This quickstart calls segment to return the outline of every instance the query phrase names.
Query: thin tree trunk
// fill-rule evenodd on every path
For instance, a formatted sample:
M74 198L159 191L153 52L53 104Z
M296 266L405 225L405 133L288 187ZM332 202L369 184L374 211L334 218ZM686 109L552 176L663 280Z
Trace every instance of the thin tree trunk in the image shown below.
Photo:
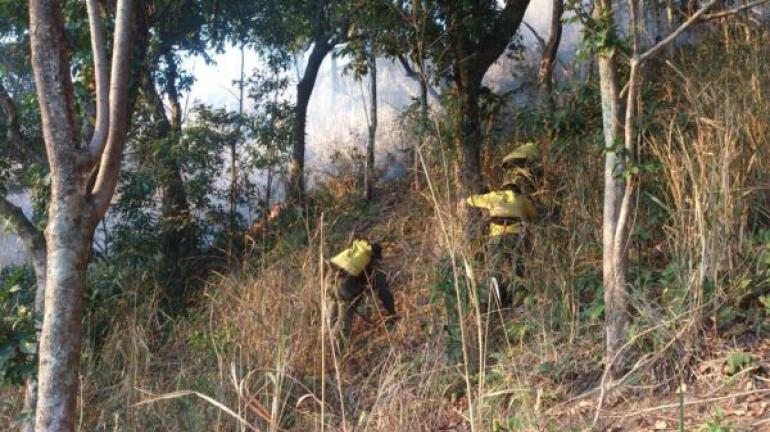
M21 239L31 259L36 279L36 287L34 305L35 320L43 319L44 303L46 276L46 246L44 236L24 214L21 208L11 203L4 197L0 195L0 217L8 222L11 228ZM26 379L23 412L28 417L23 420L21 427L22 432L34 432L34 415L37 399L37 377L33 375ZM40 328L36 323L37 337L40 338ZM18 139L23 140L20 133Z
M427 76L424 65L424 61L420 61L420 75L419 79L420 87L420 110L421 114L420 118L421 128L420 142L424 142L428 134L429 114L428 91L428 87ZM411 163L413 167L413 189L420 189L420 167L417 146L420 144L416 141L411 153Z
M43 243L38 249L36 246L32 252L32 261L36 279L36 286L34 310L36 320L40 319L41 321L44 313L44 305L46 281L46 257L45 244ZM24 432L35 432L35 426L34 414L37 406L38 384L37 377L33 375L26 379L25 386L25 394L23 407L23 411L28 417L24 419L21 429ZM41 327L35 324L38 341L40 337ZM39 353L39 346L37 351Z
M45 245L32 251L32 266L35 271L35 319L42 319L45 308L46 257ZM35 409L37 405L37 377L33 375L28 377L25 384L24 397L24 411L29 417L24 420L21 429L24 432L35 432ZM38 341L40 338L40 333L41 327L35 324ZM40 352L39 346L37 352Z
M365 174L364 183L366 199L369 202L372 198L373 192L375 153L375 143L377 124L377 75L376 56L373 42L372 41L369 54L370 90L370 110L367 148L365 164Z
M231 259L234 253L234 243L237 231L237 183L238 179L236 163L237 161L237 146L242 128L243 105L244 99L244 70L245 56L244 45L241 45L240 50L241 59L240 66L239 95L239 114L236 139L230 141L230 181L229 202L230 200L229 219L228 256Z
M624 190L624 183L622 175L624 164L617 152L618 147L622 141L622 119L621 115L619 81L616 52L613 50L598 57L605 150L603 221L603 278L605 313L605 361L609 379L615 379L622 371L625 361L619 356L621 346L625 343L628 324L626 285L625 281L627 261L625 251L615 247L619 212ZM596 9L597 14L604 10L611 8L609 0L601 0Z
M333 47L325 39L317 38L310 55L302 78L297 85L297 96L293 124L293 144L288 195L289 201L294 204L300 204L304 201L305 187L304 171L305 165L305 136L308 106L320 67L324 59Z
M564 7L563 0L553 0L552 5L552 13L549 38L546 43L543 51L543 55L538 73L538 84L540 95L540 99L548 106L552 106L553 102L552 94L554 65L557 57L557 54L561 39L562 29L562 18Z
M187 279L183 271L186 260L195 252L197 241L195 233L188 221L190 215L190 211L185 184L177 158L170 152L163 152L164 156L157 161L153 155L144 155L144 163L152 164L159 163L161 170L161 218L159 278L165 286L165 302L174 311L181 311ZM146 98L150 100L154 113L158 138L166 141L166 145L170 146L180 139L182 124L182 111L177 88L178 75L175 60L168 50L164 55L168 64L165 74L164 92L169 101L170 111L168 117L161 98L152 80L152 74L147 71L143 74L143 88Z

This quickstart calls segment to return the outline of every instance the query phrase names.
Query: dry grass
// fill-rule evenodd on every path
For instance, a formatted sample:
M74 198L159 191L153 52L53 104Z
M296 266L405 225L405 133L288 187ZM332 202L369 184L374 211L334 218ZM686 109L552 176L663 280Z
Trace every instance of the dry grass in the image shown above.
M349 190L355 181L342 177L319 188L317 216L301 223L270 254L244 264L239 271L211 278L197 308L185 318L170 321L159 318L157 301L136 298L130 291L100 348L89 348L83 367L81 430L254 431L396 431L585 430L593 419L601 362L600 276L601 154L590 145L595 130L551 142L544 185L537 197L547 216L533 231L533 248L526 258L527 288L515 310L486 313L474 294L466 304L457 291L464 362L454 363L447 355L448 336L443 327L453 322L435 288L441 259L452 261L447 276L458 285L485 285L483 261L475 259L479 245L463 243L446 146L439 139L423 147L426 188L409 194L404 183L383 188L375 205L364 208ZM749 240L767 220L770 148L766 138L770 107L766 99L770 76L763 61L770 53L763 43L713 42L661 69L674 71L650 90L655 100L666 102L645 124L643 159L658 162L656 171L644 177L645 189L640 193L635 228L652 231L632 240L632 261L652 273L652 278L633 277L635 336L629 347L638 361L620 393L631 399L603 412L601 424L643 429L635 419L677 400L670 389L689 377L704 384L699 366L724 359L727 343L711 317L734 296L737 282L756 279L758 269L750 265L757 248ZM349 241L352 232L384 240L386 261L401 318L394 330L385 330L373 300L364 305L371 324L359 319L346 354L331 351L320 312L326 286L320 260ZM691 397L714 401L690 404L716 406L742 382L714 376ZM694 431L712 411L706 410L687 421ZM676 268L673 279L662 279L663 269ZM18 404L9 398L4 412L12 412ZM751 33L755 41L767 40L765 34ZM767 386L752 378L757 389Z

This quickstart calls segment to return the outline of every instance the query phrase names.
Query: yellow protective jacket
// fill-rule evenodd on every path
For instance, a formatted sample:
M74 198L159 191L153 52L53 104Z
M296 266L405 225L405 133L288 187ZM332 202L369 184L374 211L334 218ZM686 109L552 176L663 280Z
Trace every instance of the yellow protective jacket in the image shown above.
M505 222L497 221L490 223L490 236L495 236L511 234L517 234L521 232L521 225L520 221L533 222L537 220L538 216L537 210L529 199L525 196L509 190L502 190L480 195L474 195L468 198L465 202L470 206L487 210L490 217L500 219L510 219L510 222Z
M337 267L342 269L353 276L359 276L371 261L372 253L372 248L370 243L364 240L357 240L353 242L352 246L344 250L332 258L331 258L330 262Z

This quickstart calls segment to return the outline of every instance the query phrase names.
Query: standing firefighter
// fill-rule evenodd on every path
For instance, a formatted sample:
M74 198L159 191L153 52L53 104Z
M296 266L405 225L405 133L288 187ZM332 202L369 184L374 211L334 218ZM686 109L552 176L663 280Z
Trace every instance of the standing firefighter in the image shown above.
M484 194L470 196L465 202L470 206L486 210L489 218L489 226L487 246L488 266L490 274L490 282L493 277L498 285L498 295L502 305L509 305L513 300L513 277L523 278L524 274L522 256L527 242L525 224L538 220L538 212L527 194L536 190L536 178L534 162L540 151L535 143L527 143L517 148L503 158L502 167L505 171L501 189ZM510 279L505 276L511 274Z
M351 246L329 260L330 265L334 271L335 285L331 293L331 301L327 310L329 327L334 338L341 344L349 337L357 309L368 287L377 294L387 314L386 324L391 325L396 319L394 300L387 283L387 277L379 265L382 259L382 249L379 243L371 243L365 240L355 240Z

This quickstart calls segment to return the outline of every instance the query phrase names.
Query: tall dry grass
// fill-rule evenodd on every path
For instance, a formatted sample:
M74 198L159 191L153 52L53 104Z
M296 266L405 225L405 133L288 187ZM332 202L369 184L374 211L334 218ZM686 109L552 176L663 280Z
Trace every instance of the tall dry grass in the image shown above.
M457 204L451 152L439 136L425 142L420 152L424 175L422 190L408 193L406 183L385 187L374 205L364 206L356 198L351 178L339 178L319 188L315 217L298 222L271 252L226 275L212 276L197 307L187 317L169 320L160 313L157 300L136 296L153 290L130 284L100 347L89 346L83 366L80 430L251 431L339 431L534 430L589 427L594 412L565 410L570 401L595 396L602 368L600 267L601 179L600 127L550 141L514 130L493 153L485 173L493 184L499 175L490 164L517 142L536 138L547 150L543 187L536 197L543 211L543 221L531 228L533 245L524 258L527 276L515 309L502 311L483 307L493 301L478 295L488 283L481 241L466 241ZM711 318L720 305L733 297L736 282L750 276L750 238L767 220L770 146L767 141L769 72L762 61L768 57L767 35L754 29L748 39L712 40L657 68L661 78L645 93L660 105L643 125L642 162L655 162L656 171L643 176L632 243L631 261L654 277L632 277L634 336L628 348L635 352L629 387L640 394L679 380L693 355L708 355L698 351L700 336L713 330ZM345 353L332 350L322 314L324 291L330 288L320 262L349 241L353 233L381 240L401 320L393 331L383 327L375 301L366 302L362 312L371 322L359 319ZM436 281L443 276L452 281L458 310L448 311L436 290ZM454 361L446 351L450 342L445 326L457 324L460 330L461 361ZM661 277L667 267L675 269L673 279ZM651 232L645 237L637 233L641 227Z

